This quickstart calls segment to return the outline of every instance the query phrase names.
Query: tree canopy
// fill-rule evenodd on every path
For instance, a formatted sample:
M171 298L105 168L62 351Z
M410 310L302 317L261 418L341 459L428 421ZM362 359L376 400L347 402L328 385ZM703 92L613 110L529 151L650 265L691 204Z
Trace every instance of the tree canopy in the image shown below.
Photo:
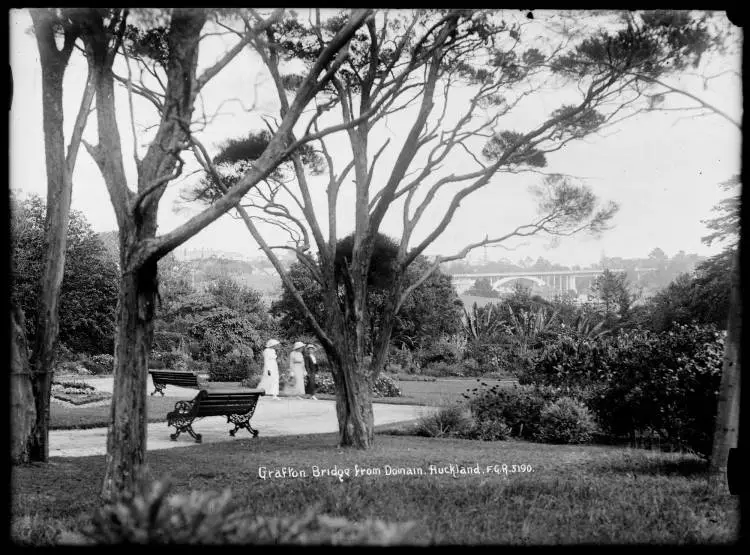
M117 299L118 269L82 212L73 209L71 213L67 234L66 261L61 290L60 321L60 341L72 351L91 354L112 353ZM22 200L15 200L11 223L12 267L12 294L25 315L27 337L30 344L36 330L45 245L44 232L46 217L46 202L36 194Z

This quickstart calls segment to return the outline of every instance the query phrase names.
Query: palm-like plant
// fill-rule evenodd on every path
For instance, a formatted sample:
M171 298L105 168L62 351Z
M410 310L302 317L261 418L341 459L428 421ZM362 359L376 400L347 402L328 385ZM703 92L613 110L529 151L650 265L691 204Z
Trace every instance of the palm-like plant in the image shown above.
M508 306L511 325L509 329L515 341L520 348L520 354L527 354L529 345L535 343L540 335L550 330L554 324L559 314L559 310L555 310L549 315L545 307L539 307L534 313L524 310L520 310L518 316L513 310L509 303Z
M479 308L475 302L470 313L464 307L464 320L462 324L464 332L469 341L475 341L490 337L495 333L500 330L502 323L494 313L494 305L488 304L483 310Z
M610 330L602 329L605 322L604 320L595 323L591 317L585 314L580 314L576 320L575 325L576 336L583 340L595 340L609 333Z

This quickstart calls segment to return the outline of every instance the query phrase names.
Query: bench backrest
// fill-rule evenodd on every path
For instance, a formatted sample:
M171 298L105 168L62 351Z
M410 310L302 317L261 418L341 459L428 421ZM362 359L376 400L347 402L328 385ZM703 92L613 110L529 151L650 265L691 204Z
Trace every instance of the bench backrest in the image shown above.
M265 390L261 389L253 389L253 390L233 392L224 392L201 390L196 398L198 406L196 416L210 416L232 414L243 414L254 408L260 396L265 395Z
M154 370L149 372L155 382L167 382L173 385L182 385L196 387L198 386L197 376L191 372L167 371Z

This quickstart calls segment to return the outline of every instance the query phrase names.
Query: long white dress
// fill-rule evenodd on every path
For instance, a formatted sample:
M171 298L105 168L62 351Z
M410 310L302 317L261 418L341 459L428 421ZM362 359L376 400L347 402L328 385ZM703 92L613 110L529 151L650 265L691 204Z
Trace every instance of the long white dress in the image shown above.
M290 352L290 372L294 380L294 384L289 389L289 393L295 395L305 395L304 379L305 369L304 358L302 352L298 350Z
M263 376L257 387L265 390L265 395L276 396L279 394L279 374L277 360L277 354L274 348L266 348L263 352Z

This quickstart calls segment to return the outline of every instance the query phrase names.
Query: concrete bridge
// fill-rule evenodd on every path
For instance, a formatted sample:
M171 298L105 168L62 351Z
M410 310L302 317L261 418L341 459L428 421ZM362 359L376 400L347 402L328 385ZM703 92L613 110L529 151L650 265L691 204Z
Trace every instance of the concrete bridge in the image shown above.
M576 280L580 278L589 281L604 273L604 269L590 269L586 270L575 270L541 271L528 270L517 272L505 272L462 274L452 274L453 284L459 294L473 286L477 279L488 278L493 289L500 290L507 284L522 279L530 281L542 287L546 287L556 292L566 293L571 292L577 293L581 284ZM635 272L638 278L644 273L655 270L654 268L636 268ZM622 269L608 269L615 274L627 271Z

